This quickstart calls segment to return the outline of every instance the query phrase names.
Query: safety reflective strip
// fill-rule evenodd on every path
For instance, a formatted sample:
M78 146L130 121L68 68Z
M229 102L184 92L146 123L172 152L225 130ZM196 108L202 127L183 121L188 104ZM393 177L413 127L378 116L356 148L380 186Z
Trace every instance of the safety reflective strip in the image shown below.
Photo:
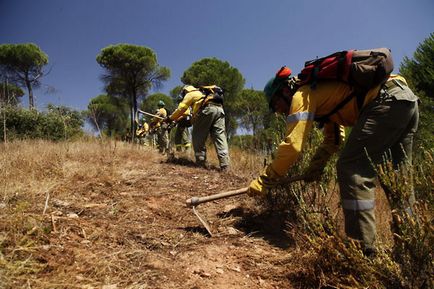
M354 200L344 199L342 205L343 209L357 211L371 210L372 209L375 207L375 200Z
M287 116L287 122L292 122L303 121L314 120L314 114L310 112L300 112L298 113L292 114Z

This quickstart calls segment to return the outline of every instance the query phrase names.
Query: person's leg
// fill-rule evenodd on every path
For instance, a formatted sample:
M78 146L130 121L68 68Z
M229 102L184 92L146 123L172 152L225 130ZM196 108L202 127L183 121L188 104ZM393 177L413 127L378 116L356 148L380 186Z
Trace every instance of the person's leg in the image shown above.
M374 209L375 205L375 185L376 173L375 166L382 162L384 154L398 143L401 139L413 117L413 110L407 106L399 105L399 101L378 97L363 110L349 137L337 163L337 170L341 196L345 219L345 231L349 237L362 241L366 250L373 249L376 233Z
M383 182L381 182L382 187L386 194L392 209L397 209L401 211L405 210L411 214L411 208L415 200L412 179L411 168L412 162L413 142L414 136L417 130L419 121L418 102L399 101L399 105L403 106L402 110L408 110L412 116L400 139L390 148L390 154L393 164L393 169L396 170L401 169L404 175L408 171L407 177L408 185L402 187L409 190L403 193L407 194L405 201L401 195L397 194Z
M157 144L159 152L162 153L164 152L164 141L163 137L164 132L162 128L160 128L162 127L158 128L157 133Z
M206 166L206 140L208 136L212 122L212 115L209 107L205 107L198 114L194 121L193 128L192 137L193 147L195 154L196 164Z
M169 148L169 135L167 130L163 128L162 129L162 140L163 152L167 152Z
M211 130L211 134L215 147L217 155L219 160L220 168L224 170L228 169L229 165L229 154L226 133L225 120L225 116L222 107L215 107L214 114L214 121Z
M191 146L189 138L189 132L188 127L184 127L182 134L181 141L182 145L184 150L186 150Z
M183 143L183 134L186 128L178 124L176 128L174 139L176 150L177 151L181 151L182 149Z

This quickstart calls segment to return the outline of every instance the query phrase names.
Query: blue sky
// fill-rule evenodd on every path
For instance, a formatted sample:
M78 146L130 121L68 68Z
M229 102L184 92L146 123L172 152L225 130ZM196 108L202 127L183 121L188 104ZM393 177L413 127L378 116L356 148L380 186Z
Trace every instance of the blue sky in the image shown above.
M111 44L126 43L146 46L154 50L157 55L159 64L170 68L172 75L160 91L167 94L174 87L181 84L180 76L194 62L206 57L214 57L228 62L242 73L246 81L246 88L262 89L267 80L283 65L289 65L296 73L302 68L304 61L340 50L391 47L397 72L403 56L411 57L418 45L434 31L434 1L430 0L346 0L214 0L13 0L0 0L0 43L36 43L49 57L50 74L42 79L44 86L35 92L37 106L42 109L49 103L68 106L79 110L86 109L89 99L103 93L103 85L99 78L102 71L95 59L101 49ZM46 92L45 86L55 87L55 91ZM27 96L23 96L23 104L27 106Z

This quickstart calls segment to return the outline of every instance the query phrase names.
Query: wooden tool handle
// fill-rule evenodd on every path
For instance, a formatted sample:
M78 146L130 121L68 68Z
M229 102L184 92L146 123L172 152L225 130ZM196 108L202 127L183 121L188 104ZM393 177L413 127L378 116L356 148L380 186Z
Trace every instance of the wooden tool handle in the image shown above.
M248 189L248 187L247 187L239 189L225 192L203 197L193 197L187 200L186 201L187 206L195 206L202 203L211 201L223 198L239 195L246 193L247 193Z
M230 197L247 193L249 187L245 187L240 189L224 192L212 195L201 197L193 197L187 200L186 201L187 206L196 206L202 203L203 203L223 198ZM281 184L285 184L293 182L302 180L304 179L304 175L300 175L300 176L289 177L281 179L279 183Z

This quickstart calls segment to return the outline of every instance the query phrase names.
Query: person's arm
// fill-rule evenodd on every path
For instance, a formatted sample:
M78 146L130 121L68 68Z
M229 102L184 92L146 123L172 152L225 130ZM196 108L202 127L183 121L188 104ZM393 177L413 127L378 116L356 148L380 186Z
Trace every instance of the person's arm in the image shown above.
M198 91L192 91L194 92L187 93L181 103L179 103L178 107L168 118L172 121L176 121L183 116L184 112L192 105L203 97L202 93Z
M304 175L305 177L305 181L316 181L320 179L323 173L324 169L332 155L338 151L340 146L345 140L345 132L344 127L332 122L329 122L325 124L323 129L324 137L323 143L319 146L311 160L309 166L306 171Z
M296 162L302 149L313 126L314 114L314 107L309 101L308 94L297 91L294 95L290 111L287 117L287 127L286 136L283 141L279 144L275 157L271 164L267 166L264 172L257 178L251 182L249 192L252 195L265 195L268 189L273 183L278 182L278 179L284 176L292 165Z

